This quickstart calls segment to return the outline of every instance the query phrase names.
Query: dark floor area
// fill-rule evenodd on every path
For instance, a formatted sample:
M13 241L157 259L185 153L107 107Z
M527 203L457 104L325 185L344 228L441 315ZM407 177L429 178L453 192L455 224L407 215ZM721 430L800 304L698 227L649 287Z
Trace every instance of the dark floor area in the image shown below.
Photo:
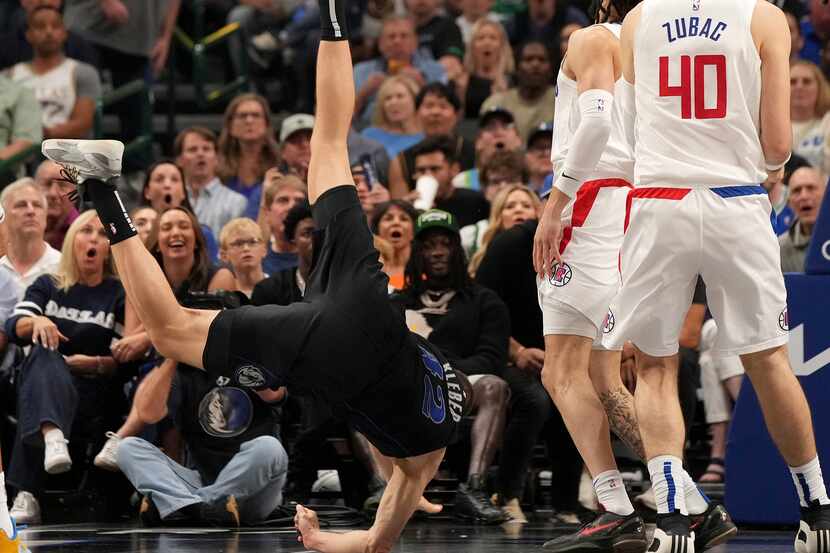
M190 528L162 529L146 529L122 525L57 525L34 527L24 531L23 535L33 553L53 552L150 553L160 552L195 553L292 553L305 551L292 529L250 528L235 532L218 529ZM533 523L526 525L509 524L502 527L468 526L448 519L439 521L415 521L408 526L396 551L403 553L498 553L540 551L541 544L561 532L562 528L546 523ZM730 543L711 549L712 553L793 553L793 533L745 531Z

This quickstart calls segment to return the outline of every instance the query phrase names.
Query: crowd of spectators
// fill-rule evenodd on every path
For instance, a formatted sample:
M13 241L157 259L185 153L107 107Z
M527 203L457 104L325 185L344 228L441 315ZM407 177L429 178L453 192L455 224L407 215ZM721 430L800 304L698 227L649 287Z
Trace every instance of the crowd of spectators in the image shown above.
M459 482L453 513L482 521L524 520L536 444L548 442L543 470L552 470L552 503L562 521L575 522L582 463L539 377L545 354L531 253L536 223L552 181L550 155L556 72L571 33L589 23L584 3L574 0L405 0L387 3L371 1L351 5L357 98L349 144L354 181L387 276L392 303L413 330L434 343L473 384L469 432L451 449L446 468ZM98 218L69 199L73 189L54 162L17 164L0 172L5 220L0 229L0 350L7 360L0 374L3 396L17 399L0 407L0 424L17 522L33 524L51 517L41 506L45 490L62 486L55 474L121 471L141 495L141 518L147 525L184 519L227 525L262 521L284 499L308 498L315 480L320 438L340 437L360 464L363 480L341 471L342 488L356 490L357 504L374 509L387 477L360 435L333 424L326 406L285 393L259 394L210 382L201 371L160 358L123 292ZM208 0L208 24L240 23L227 52L237 72L244 52L263 70L280 65L276 79L295 93L284 114L274 115L266 87L231 98L218 125L182 127L171 144L157 144L172 157L134 160L124 171L141 175L144 185L131 213L137 229L181 302L191 307L234 308L244 304L285 305L302 300L313 259L313 225L306 187L314 115L307 96L316 35L317 5L296 0ZM193 3L179 0L0 0L0 163L48 137L86 138L94 135L93 118L103 81L116 87L134 78L151 80L165 69L175 23L188 28ZM830 11L817 0L778 0L787 13L793 38L791 111L794 155L785 179L769 190L784 272L801 272L830 172L830 48ZM727 427L742 372L739 361L710 358L716 330L707 319L702 283L683 330L685 394L693 405L700 379L711 437L711 460L701 480L723 483ZM124 142L136 136L138 109L128 101L117 107ZM636 386L628 353L621 368L627 386ZM222 503L237 501L241 517L228 521Z

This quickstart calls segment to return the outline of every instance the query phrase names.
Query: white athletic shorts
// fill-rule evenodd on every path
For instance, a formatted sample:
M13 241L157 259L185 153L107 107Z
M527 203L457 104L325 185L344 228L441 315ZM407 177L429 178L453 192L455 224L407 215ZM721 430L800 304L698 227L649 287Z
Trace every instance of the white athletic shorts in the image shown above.
M788 340L786 291L781 271L779 246L770 222L771 207L765 190L759 185L707 188L638 188L629 193L626 232L620 255L622 287L609 308L616 324L603 338L607 346L618 346L628 339L648 355L661 357L677 354L679 332L690 305L698 274L706 283L707 303L719 329L712 353L717 357L746 354L784 345Z
M559 247L562 263L553 265L550 278L537 279L538 298L543 315L543 335L573 335L584 336L595 340L595 347L605 350L600 339L611 299L615 296L620 284L618 262L624 229L626 200L631 184L621 179L599 179L587 181L581 186L574 200L570 202L563 212L563 235ZM612 349L621 349L621 345Z

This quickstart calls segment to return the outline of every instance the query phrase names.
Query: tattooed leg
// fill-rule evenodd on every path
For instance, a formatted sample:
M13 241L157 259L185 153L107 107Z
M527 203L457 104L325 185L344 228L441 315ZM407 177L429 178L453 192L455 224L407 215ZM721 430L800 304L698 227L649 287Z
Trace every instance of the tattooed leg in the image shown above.
M619 352L600 351L596 350L591 354L590 373L592 382L608 418L610 428L641 460L646 461L644 448L638 425L634 404L634 399L632 395L623 384L620 375L620 357Z

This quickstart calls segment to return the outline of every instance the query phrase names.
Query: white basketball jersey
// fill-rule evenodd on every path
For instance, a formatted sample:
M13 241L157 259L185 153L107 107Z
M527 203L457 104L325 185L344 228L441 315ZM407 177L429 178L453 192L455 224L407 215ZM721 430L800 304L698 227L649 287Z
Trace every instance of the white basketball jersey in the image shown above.
M622 87L627 86L622 77L615 83L612 113L612 128L607 145L601 156L591 180L610 178L620 178L632 182L634 166L633 151L633 130L625 125L626 117L632 117L631 95L623 92ZM581 118L578 100L579 95L576 81L568 77L560 67L557 78L555 109L555 120L553 133L551 157L554 168L554 179L561 175L566 157ZM619 39L620 33L620 24L601 24Z
M757 0L643 0L634 46L635 88L637 119L635 130L636 145L635 186L676 186L697 187L756 184L765 180L764 158L759 136L759 120L761 85L760 59L750 31L752 15Z

